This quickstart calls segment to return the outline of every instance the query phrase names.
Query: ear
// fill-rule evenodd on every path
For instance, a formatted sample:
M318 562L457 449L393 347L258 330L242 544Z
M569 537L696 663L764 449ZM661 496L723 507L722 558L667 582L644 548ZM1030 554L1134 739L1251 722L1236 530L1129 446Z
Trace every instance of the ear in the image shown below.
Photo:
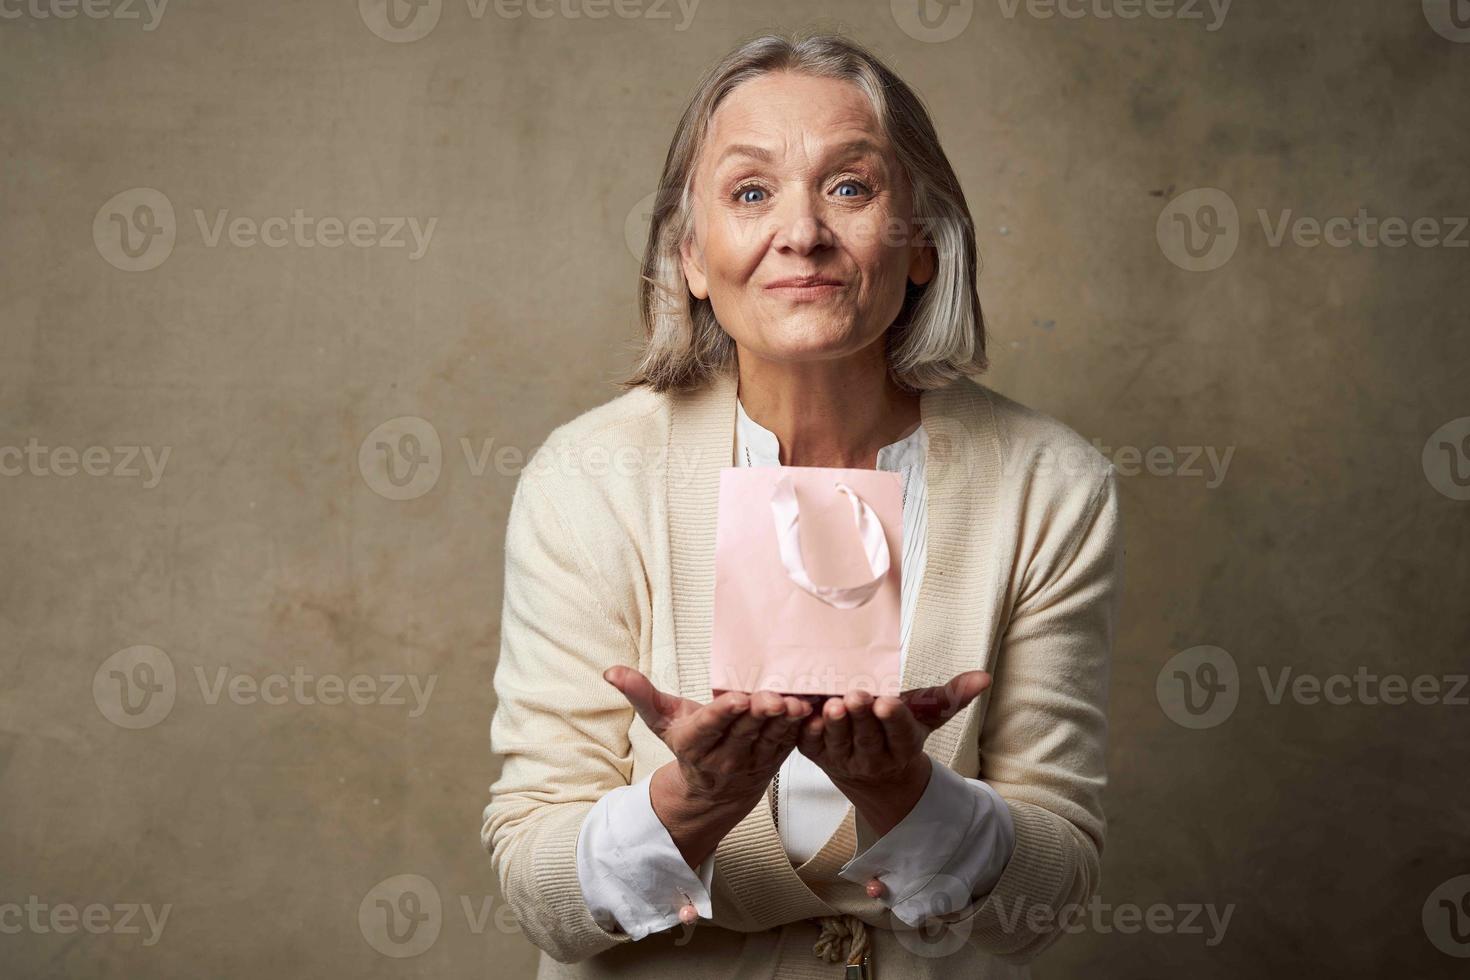
M925 285L935 276L937 269L937 253L933 245L929 244L927 240L921 238L910 246L908 279L916 285Z
M682 270L691 294L697 299L704 300L709 298L708 283L703 261L703 255L692 234L680 245L680 257Z

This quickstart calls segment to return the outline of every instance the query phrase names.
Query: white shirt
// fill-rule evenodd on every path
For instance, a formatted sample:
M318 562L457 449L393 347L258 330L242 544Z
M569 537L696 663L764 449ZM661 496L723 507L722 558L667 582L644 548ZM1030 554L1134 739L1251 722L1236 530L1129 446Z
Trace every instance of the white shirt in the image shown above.
M957 880L969 884L974 898L987 894L1003 872L1015 844L1009 807L985 781L963 777L945 765L932 764L930 781L912 811L890 831L844 865L838 875L860 885L877 876L886 886L882 900L906 925L919 926L928 915L951 910L941 883ZM649 792L651 774L635 784L607 792L590 811L578 836L577 859L580 886L594 920L609 932L620 928L635 940L678 924L680 907L692 903L702 918L713 918L709 895L715 858L713 853L695 870L689 867L652 807ZM777 804L779 833L792 864L801 865L823 847L847 813L848 801L815 762L793 750L780 767ZM927 518L924 472L927 435L921 424L905 437L879 450L875 468L901 473L904 490L900 665L904 662L925 561ZM734 465L781 466L778 437L749 418L738 398Z

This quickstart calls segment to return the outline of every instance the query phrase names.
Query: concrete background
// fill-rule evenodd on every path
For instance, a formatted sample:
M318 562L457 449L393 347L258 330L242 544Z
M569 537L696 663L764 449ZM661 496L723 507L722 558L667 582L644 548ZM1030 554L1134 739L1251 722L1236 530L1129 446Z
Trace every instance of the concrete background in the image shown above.
M1465 780L1470 707L1443 702L1470 665L1470 507L1450 465L1470 466L1466 231L1441 244L1271 245L1281 215L1434 218L1442 240L1467 213L1469 54L1440 3L1237 1L1224 15L1112 17L1114 0L1088 0L1079 19L995 0L952 7L939 41L904 3L703 2L687 13L648 1L607 17L573 0L544 19L466 0L433 1L399 31L372 4L207 1L76 10L44 0L3 0L0 6L0 417L0 689L0 906L2 972L21 977L530 977L536 954L506 917L476 831L496 763L487 748L507 508L520 461L556 425L613 396L636 339L634 238L678 116L699 73L746 35L813 24L846 30L875 49L927 99L977 220L997 389L1064 420L1123 463L1128 577L1114 676L1103 910L1036 963L1037 977L1452 976L1466 965L1444 909L1470 886L1470 799ZM1441 679L1435 704L1331 703L1270 695L1284 668L1320 679L1359 671ZM1186 270L1170 202L1194 188L1219 188L1236 207L1199 272ZM1167 691L1201 657L1236 675L1234 712L1192 729ZM407 882L427 916L410 959L373 925ZM401 489L373 468L377 444L413 448L431 460ZM1173 926L1138 926L1122 908L1163 905ZM1203 913L1180 929L1192 905L1233 909L1222 939ZM169 911L160 935L132 905ZM1197 195L1172 208L1206 222ZM1203 450L1230 461L1217 480Z

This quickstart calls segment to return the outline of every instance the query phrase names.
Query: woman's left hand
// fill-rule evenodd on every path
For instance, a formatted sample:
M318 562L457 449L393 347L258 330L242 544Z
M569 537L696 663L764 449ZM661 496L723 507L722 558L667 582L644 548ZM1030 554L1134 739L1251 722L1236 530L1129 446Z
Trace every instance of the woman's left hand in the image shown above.
M820 766L880 837L903 819L922 795L932 770L922 747L929 734L960 711L991 685L991 674L975 669L957 675L946 685L903 692L897 697L876 697L862 690L828 698L804 724L797 746L799 751Z

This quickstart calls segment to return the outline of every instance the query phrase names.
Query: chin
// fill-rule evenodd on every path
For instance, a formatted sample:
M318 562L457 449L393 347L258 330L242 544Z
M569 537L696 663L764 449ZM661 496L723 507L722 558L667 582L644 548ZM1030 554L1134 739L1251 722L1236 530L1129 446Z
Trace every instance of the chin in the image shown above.
M850 321L843 319L836 321L830 317L807 317L799 315L781 325L779 334L770 338L769 348L774 356L796 359L817 359L844 355L862 346Z

